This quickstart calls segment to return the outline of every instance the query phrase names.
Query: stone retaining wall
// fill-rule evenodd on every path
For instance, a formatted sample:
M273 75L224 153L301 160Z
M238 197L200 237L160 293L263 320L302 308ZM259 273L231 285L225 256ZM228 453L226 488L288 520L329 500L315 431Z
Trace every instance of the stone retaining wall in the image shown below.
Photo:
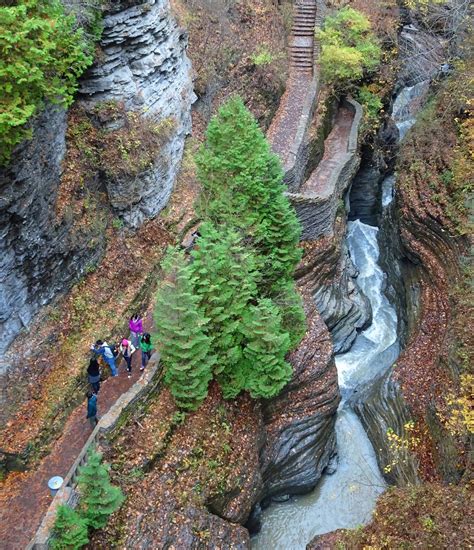
M284 182L290 191L297 191L303 182L305 170L308 160L309 151L307 139L308 131L312 121L317 104L317 100L320 86L318 73L316 72L305 98L305 102L301 114L295 139L288 154L285 165L285 171Z
M337 210L344 192L348 187L360 164L360 157L358 151L358 131L362 116L362 106L351 98L344 101L344 106L355 112L347 145L347 151L335 168L332 173L327 187L330 191L323 196L298 193L290 190L287 194L296 211L302 227L302 240L314 240L323 236L332 236Z
M79 496L76 490L78 469L86 463L88 450L96 447L98 439L105 434L111 432L119 423L123 415L126 415L133 408L137 401L143 399L148 393L157 388L161 381L161 372L158 353L154 353L147 367L140 378L128 391L121 395L99 422L93 431L64 479L63 485L54 497L44 518L34 537L25 550L46 550L49 546L58 506L64 503L74 508L78 505Z

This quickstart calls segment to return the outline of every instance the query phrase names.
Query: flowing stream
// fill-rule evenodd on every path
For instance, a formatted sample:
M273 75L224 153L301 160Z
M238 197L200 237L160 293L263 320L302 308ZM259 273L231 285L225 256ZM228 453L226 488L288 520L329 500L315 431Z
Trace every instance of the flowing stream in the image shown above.
M370 327L360 334L349 352L335 357L339 382L343 399L339 408L336 423L338 466L334 475L324 475L316 490L308 495L292 498L288 503L274 504L262 513L262 531L252 539L252 550L280 549L285 550L304 550L307 544L314 536L340 528L350 528L367 522L370 518L376 499L386 486L378 467L374 450L357 416L352 410L347 400L360 385L365 385L393 363L398 353L397 336L397 317L395 311L383 293L385 276L377 263L379 252L377 238L378 228L364 224L359 220L349 222L347 240L352 259L359 271L358 284L370 300L373 311L373 321Z
M335 357L342 399L337 413L336 426L338 463L336 472L332 475L324 474L315 491L305 496L293 497L287 502L273 504L262 513L262 529L251 541L252 550L304 550L314 536L342 528L353 528L369 521L377 498L385 489L386 485L377 464L375 452L359 419L350 406L350 399L357 393L358 388L367 386L390 367L398 356L400 350L397 338L397 314L384 294L385 276L378 263L379 249L377 237L379 229L356 220L348 222L347 242L353 262L359 271L357 283L370 301L373 313L372 324L364 331L360 333L349 351ZM401 90L394 102L392 116L399 130L399 139L402 140L415 121L415 114L420 107L419 98L425 94L428 85L427 81ZM381 208L387 208L394 198L395 175L391 174L381 184Z

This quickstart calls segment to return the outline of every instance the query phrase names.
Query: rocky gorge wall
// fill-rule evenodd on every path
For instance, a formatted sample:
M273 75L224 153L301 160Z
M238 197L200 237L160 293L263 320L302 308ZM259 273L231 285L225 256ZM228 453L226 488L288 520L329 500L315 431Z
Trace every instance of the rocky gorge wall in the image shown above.
M400 341L404 349L393 368L356 401L355 406L378 454L380 469L393 462L385 475L389 482L401 485L439 478L457 483L463 471L464 457L463 426L448 430L450 414L445 395L459 393L459 377L464 371L456 350L465 336L453 334L459 304L454 308L453 291L461 285L460 263L466 252L466 240L458 232L465 223L465 199L459 200L459 189L442 178L447 174L451 177L456 150L461 151L453 122L463 111L465 70L443 81L439 80L446 58L454 46L447 33L425 29L413 14L406 14L407 22L400 32L401 68L396 85L407 101L402 113L396 100L391 115L396 120L402 142L398 153L397 173L388 185L395 185L395 201L378 213L381 226L380 239L381 261L388 276L387 294L398 309ZM390 445L386 432L390 427L412 450L401 459ZM382 175L378 176L377 187L380 201ZM388 151L394 144L385 142L381 148ZM415 120L416 114L429 99L428 105ZM413 129L404 137L414 123Z
M147 218L153 217L166 205L180 163L186 134L190 132L190 109L193 98L190 63L186 55L186 36L173 19L168 0L145 2L113 2L103 14L104 32L99 46L101 52L94 65L80 82L79 103L91 112L97 105L121 102L127 111L136 110L158 121L172 117L172 129L151 166L133 177L112 179L99 170L95 173L91 189L80 188L80 193L84 196L96 193L105 187L107 198L106 208L110 208L132 227L137 227ZM103 236L106 222L102 214L95 215L91 223L86 225L68 215L57 217L56 204L64 169L67 123L66 113L60 108L48 106L33 121L34 138L16 147L9 166L0 169L0 253L0 351L4 351L23 327L27 327L37 310L63 292L101 258L105 248ZM76 175L77 185L82 185L80 177ZM69 195L66 191L66 210Z
M110 102L119 102L124 104L126 111L138 111L158 121L171 117L174 129L170 137L161 149L153 165L133 178L118 178L106 177L105 184L111 206L129 226L138 227L145 219L155 216L167 204L181 160L185 137L191 132L191 116L190 107L194 99L191 75L191 64L186 54L187 38L186 32L178 26L171 14L169 0L157 0L146 2L127 2L109 7L103 18L104 28L100 42L101 53L100 60L83 77L79 90L78 101L88 110L93 109L95 105ZM120 125L120 121L114 120L113 126Z

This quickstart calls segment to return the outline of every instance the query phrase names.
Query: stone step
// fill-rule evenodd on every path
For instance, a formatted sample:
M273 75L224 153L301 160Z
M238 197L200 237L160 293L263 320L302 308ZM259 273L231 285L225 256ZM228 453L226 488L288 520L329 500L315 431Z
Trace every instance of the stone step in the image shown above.
M312 54L304 57L302 56L296 57L298 56L291 56L291 60L297 62L305 62L307 61L312 63L312 58L313 58Z

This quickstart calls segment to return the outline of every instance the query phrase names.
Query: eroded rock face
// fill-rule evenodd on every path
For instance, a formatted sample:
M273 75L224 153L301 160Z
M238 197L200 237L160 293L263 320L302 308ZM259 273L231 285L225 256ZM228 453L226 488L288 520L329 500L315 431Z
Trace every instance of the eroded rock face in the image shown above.
M305 253L302 265L297 271L297 276L310 292L319 311L331 334L335 353L342 353L350 348L358 333L370 324L372 315L371 308L369 301L356 284L357 271L351 260L344 239L345 225L340 218L334 228L334 236L325 238L318 241L305 243Z
M118 101L124 104L126 109L142 112L145 116L160 120L171 117L174 128L168 141L161 149L152 168L133 178L108 178L106 184L110 202L128 225L137 227L147 218L154 216L167 204L180 163L184 146L184 140L191 128L190 106L194 99L190 62L186 54L187 36L172 17L168 0L151 0L147 2L115 2L106 12L103 20L104 28L100 44L103 56L88 72L81 83L80 97L87 106L92 106L100 102Z
M310 293L306 291L305 301L308 327L306 335L296 350L292 352L288 358L294 369L294 377L279 396L264 405L264 419L266 439L261 455L263 484L263 498L308 492L314 488L335 449L335 415L340 398L337 381L337 374L332 353L331 338L325 325L313 304Z
M203 548L218 550L224 548L242 550L250 548L249 534L246 529L239 525L233 524L205 511L205 510L189 506L183 509L166 505L165 509L160 510L160 513L153 516L149 514L137 514L134 524L132 536L126 537L126 548L142 549L157 548L157 540L160 548L177 548L196 549Z
M0 170L0 353L4 351L22 328L27 326L39 307L47 303L81 274L88 263L95 261L102 255L103 248L99 241L88 247L93 235L89 233L71 232L71 222L64 218L58 226L55 222L54 207L61 171L61 165L65 152L66 113L62 108L48 106L33 122L34 137L16 148L9 166Z
M61 165L65 154L66 113L59 108L47 107L33 122L33 139L25 142L15 149L9 166L0 170L0 354L4 351L22 328L27 326L35 313L79 278L88 265L95 265L105 250L100 227L77 230L65 215L59 222L55 215L55 204L62 171ZM104 32L101 44L103 55L82 81L80 99L90 110L101 101L121 101L128 110L142 110L159 120L173 116L173 129L166 143L161 149L153 167L137 177L106 182L110 202L130 226L138 227L146 218L155 216L167 203L181 159L185 136L190 130L190 108L193 98L190 63L186 55L186 37L171 16L169 1L112 2L104 17Z

